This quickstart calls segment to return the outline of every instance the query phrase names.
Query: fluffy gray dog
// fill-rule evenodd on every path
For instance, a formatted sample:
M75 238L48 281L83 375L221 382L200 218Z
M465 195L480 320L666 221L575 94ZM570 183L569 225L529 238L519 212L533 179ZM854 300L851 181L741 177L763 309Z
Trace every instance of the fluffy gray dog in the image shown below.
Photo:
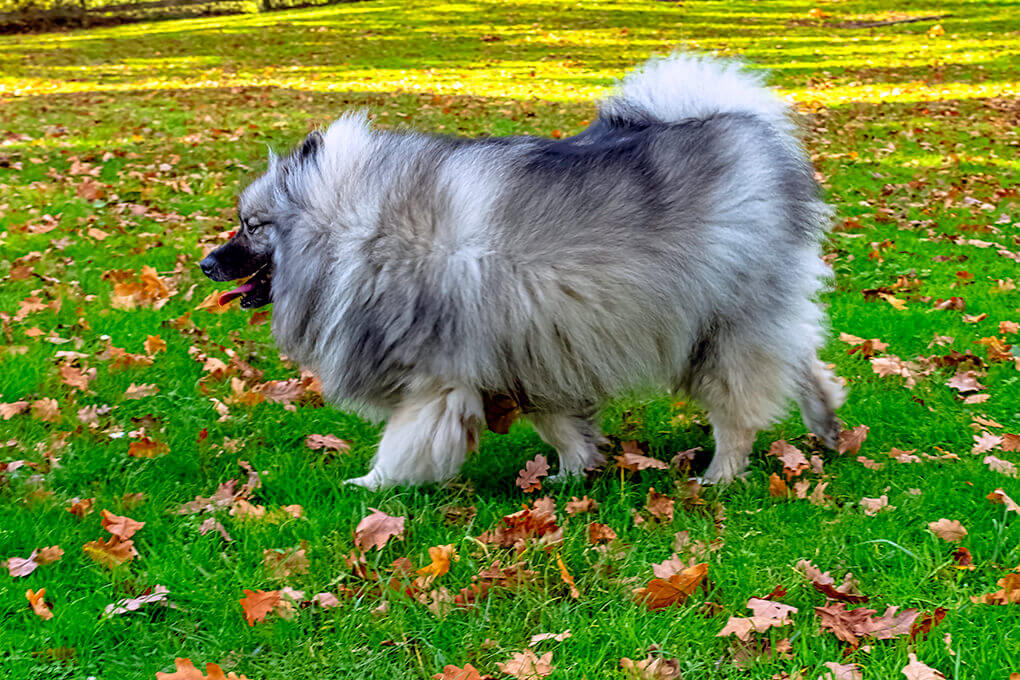
M388 419L371 471L351 482L370 488L443 480L455 475L485 426L484 394L512 395L543 439L559 452L559 475L577 475L598 462L596 413L612 395L637 388L682 389L708 407L717 450L705 477L710 482L727 482L744 471L756 433L783 415L791 399L799 403L806 425L831 447L838 439L841 386L815 356L823 336L823 314L815 298L828 272L818 252L830 215L783 101L740 65L678 53L649 62L626 78L613 96L602 102L597 120L578 136L560 140L526 137L472 139L372 130L363 115L346 115L282 159L271 155L267 172L245 189L239 201L240 229L200 264L215 282L252 276L222 300L240 296L243 308L275 303L272 331L283 352L318 374L328 399L380 412Z

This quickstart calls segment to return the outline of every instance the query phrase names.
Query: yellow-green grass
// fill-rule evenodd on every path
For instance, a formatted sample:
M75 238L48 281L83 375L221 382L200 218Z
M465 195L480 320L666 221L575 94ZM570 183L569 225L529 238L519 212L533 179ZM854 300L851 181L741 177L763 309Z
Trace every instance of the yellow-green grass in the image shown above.
M0 486L0 560L59 543L66 556L22 579L0 573L0 676L15 678L151 678L180 655L258 678L428 678L450 662L492 672L535 633L572 629L574 637L539 648L553 651L554 679L621 677L620 657L642 658L653 643L678 660L686 678L820 676L824 662L843 660L843 644L820 630L813 608L825 602L792 568L803 557L838 576L852 571L873 607L947 608L946 618L927 639L880 641L847 655L871 678L898 678L910 652L954 679L1006 678L1020 667L1020 605L997 607L971 603L1020 563L1020 519L984 497L999 486L1020 500L1020 485L972 455L974 414L1020 433L1020 375L1014 362L994 361L982 377L989 400L969 406L946 384L954 369L939 369L908 390L900 378L878 378L868 361L835 340L824 353L850 385L844 420L872 427L861 453L887 465L876 472L849 455L822 453L832 502L823 507L769 496L766 477L782 467L763 453L778 438L811 448L796 414L759 436L748 483L702 493L710 506L681 510L667 527L635 526L631 509L642 507L649 487L681 497L674 472L606 473L553 491L566 532L559 552L582 592L575 602L561 583L554 555L532 548L521 557L541 578L520 592L496 592L478 607L437 617L421 604L393 595L386 615L373 614L380 600L370 597L249 627L241 614L242 589L279 588L262 565L263 550L307 544L310 572L283 582L311 594L347 584L351 532L371 506L408 517L407 538L369 556L382 569L400 555L425 565L429 546L453 543L461 558L439 582L455 592L495 559L515 560L472 539L527 501L512 480L526 459L551 452L524 423L505 436L487 435L455 485L374 493L342 487L341 480L364 472L380 430L352 415L314 405L234 407L222 423L209 397L228 398L230 382L210 380L187 350L194 345L224 361L232 349L271 379L294 377L297 369L280 361L266 325L253 326L239 309L217 317L193 308L216 288L198 273L199 243L231 228L236 190L264 161L266 146L285 148L345 110L366 107L378 125L465 134L574 134L595 115L593 101L633 64L679 47L739 56L772 72L772 81L804 110L807 140L840 225L850 217L862 226L835 232L826 247L836 273L835 291L827 295L834 331L883 340L901 359L968 350L988 361L987 336L1020 342L999 332L1000 321L1020 321L1020 297L1000 281L1017 278L1017 240L1018 19L1013 3L736 2L511 2L507 3L366 2L267 14L197 19L0 39L0 308L10 319L31 294L62 305L4 323L0 351L0 402L56 398L62 413L55 424L24 414L0 422L0 462L27 460L42 466L5 473ZM644 441L662 459L697 445L711 451L710 431L698 406L664 397L618 401L604 415L607 434ZM679 608L653 613L632 602L629 589L671 554L672 534L686 528L697 541L724 540L707 558L712 589ZM240 474L239 458L266 472L254 500L270 509L300 503L305 519L267 522L217 515L236 541L198 534L199 518L174 514L180 504ZM798 611L792 625L761 637L791 640L793 653L737 668L720 631L728 616L747 614L746 600L783 584ZM140 558L113 571L91 562L81 546L104 535L96 512L80 520L64 510L72 497L95 497L97 506L147 522L136 538ZM109 270L151 266L168 275L180 261L178 293L161 309L112 309ZM169 586L174 609L151 608L104 620L104 606L157 584ZM976 570L955 569L949 545L925 528L941 517L963 521ZM168 343L150 367L115 369L100 356L109 343L139 353L150 334ZM65 386L58 375L61 350L81 352L97 374L85 392ZM585 537L589 518L611 525L625 549L609 558L590 550ZM103 198L79 197L72 156L100 169ZM133 459L126 452L139 426L170 449L161 458ZM863 297L861 290L893 285L903 275L920 286L899 293L906 309ZM351 452L331 456L304 446L313 432L350 439ZM45 587L56 616L47 622L31 614L23 591ZM586 493L602 504L594 517L565 518L564 501ZM870 29L840 28L841 23L907 16L952 16ZM886 455L893 447L961 458L901 465ZM477 506L470 525L447 525L438 509L449 503ZM896 509L868 518L858 501L885 493ZM78 422L78 408L112 405L96 430ZM169 323L187 311L209 338L182 333ZM123 398L130 383L153 383L160 392L137 401ZM933 299L964 297L966 312L932 310ZM117 209L122 202L152 207L143 217ZM145 492L146 502L128 510L122 495ZM714 502L727 509L721 532L713 518ZM936 333L955 338L949 346L929 346ZM56 218L56 228L40 234L45 214ZM1016 451L992 454L1020 464ZM969 324L962 314L989 316Z

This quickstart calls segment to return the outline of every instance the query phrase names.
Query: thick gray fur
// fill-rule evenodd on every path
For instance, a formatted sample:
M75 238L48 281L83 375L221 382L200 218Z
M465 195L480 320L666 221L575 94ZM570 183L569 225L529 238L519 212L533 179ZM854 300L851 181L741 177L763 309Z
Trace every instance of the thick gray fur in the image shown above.
M269 170L243 192L241 215L263 223L260 240L273 256L273 332L283 352L319 374L328 397L389 419L372 470L353 482L371 487L447 479L456 473L484 424L482 393L512 393L526 404L537 431L559 452L561 474L577 474L597 461L595 413L611 396L635 389L680 389L700 400L709 411L718 446L706 479L727 482L744 471L755 433L783 415L792 399L800 403L807 425L830 446L836 444L841 388L815 355L823 337L823 313L815 298L828 273L818 249L831 218L784 103L741 65L678 53L649 63L624 80L590 128L573 138L558 140L528 137L470 139L371 130L363 115L346 115L285 158L271 158Z

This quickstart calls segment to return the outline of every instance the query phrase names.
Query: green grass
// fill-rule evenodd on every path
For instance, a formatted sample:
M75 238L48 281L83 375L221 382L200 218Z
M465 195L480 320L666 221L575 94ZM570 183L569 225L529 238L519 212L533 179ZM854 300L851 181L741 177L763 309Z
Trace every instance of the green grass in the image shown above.
M781 464L763 454L780 437L812 450L796 413L759 436L747 482L701 493L708 505L680 510L668 527L635 526L630 512L643 506L648 486L681 497L676 472L605 473L552 491L565 532L560 554L583 593L575 602L560 581L554 555L533 547L520 556L540 576L524 590L495 592L476 608L435 616L424 606L394 593L381 616L376 595L248 627L241 612L242 589L278 589L262 564L262 550L307 544L310 572L284 582L309 594L354 584L342 557L353 548L352 531L371 506L408 517L406 538L368 556L381 569L401 555L422 566L430 546L453 543L461 559L438 582L455 592L496 559L515 559L473 539L528 501L512 481L526 459L551 452L524 423L505 436L489 434L454 484L374 493L343 487L340 480L364 473L380 428L319 404L234 406L222 423L211 399L231 396L229 380L210 379L188 349L227 361L230 350L272 379L296 378L298 369L280 360L267 328L237 309L218 316L194 308L216 288L197 272L201 248L232 227L237 188L264 164L266 146L285 148L347 109L367 107L377 125L466 134L574 134L595 114L592 101L633 64L678 46L738 55L773 72L773 80L807 112L808 143L840 224L852 217L862 228L836 230L826 248L836 272L836 289L827 296L834 331L883 340L901 359L968 350L988 361L984 336L1020 343L998 331L1000 321L1020 321L1020 295L996 283L1017 277L1018 232L1018 16L1016 2L915 3L754 1L433 3L385 0L268 14L190 20L57 34L0 37L0 402L54 398L61 410L54 424L23 414L0 422L0 462L31 461L0 480L0 560L56 543L67 554L23 579L0 573L0 676L14 678L152 678L182 656L257 678L429 678L450 662L492 672L535 633L571 630L574 637L538 648L553 651L554 679L621 678L620 657L642 658L652 643L678 659L685 678L820 676L823 662L843 659L843 643L820 630L813 608L825 602L792 568L803 557L838 576L851 570L873 607L947 608L946 618L927 639L879 641L847 655L871 678L899 678L909 651L953 680L1003 678L1020 668L1020 605L994 607L970 602L1020 563L1020 519L984 497L998 486L1020 500L1020 485L972 455L974 414L1020 433L1020 377L1015 360L991 362L982 370L988 401L968 406L946 384L954 369L938 369L907 390L901 379L877 377L868 361L835 340L824 353L850 385L844 421L872 428L861 453L887 464L881 472L867 469L852 456L822 452L832 502L824 507L768 496L767 479ZM604 415L607 434L645 441L659 458L712 441L698 407L664 398L616 402ZM672 534L686 528L695 540L724 542L708 559L711 588L680 607L653 613L630 601L629 590L671 554ZM800 608L793 625L763 636L790 639L793 653L738 669L718 631L748 600L781 584L790 589L785 601ZM176 515L179 505L242 474L242 458L264 473L253 500L270 509L271 519L242 521L218 512L234 543L197 531L203 517ZM161 309L116 310L107 271L147 265L176 280L176 292ZM81 546L102 536L100 507L147 523L135 538L140 558L113 571L90 561ZM954 569L951 545L929 534L926 524L941 517L963 521L976 570ZM155 607L104 620L105 605L162 583L176 608ZM102 356L109 344L140 354L149 334L167 342L150 367L117 368ZM927 35L934 21L855 30L833 26L844 20L882 20L897 13L943 14L944 35ZM585 539L589 518L611 525L624 549L611 557L592 552ZM900 278L917 279L902 311L861 294ZM97 373L84 392L60 381L61 350ZM328 456L303 445L312 433L337 435L353 443L349 453ZM82 176L69 174L75 159L97 168L103 198L79 197ZM126 455L140 428L170 449L153 460ZM565 500L587 493L602 504L595 517L565 517ZM46 622L30 612L23 592L44 587L56 617ZM893 447L960 459L899 465L885 455ZM980 321L967 324L960 311L933 311L932 300L957 295ZM468 524L445 524L440 508L450 503L477 507ZM895 510L867 518L858 501L886 493ZM95 497L97 511L81 520L65 511L72 497ZM88 405L110 405L96 429L78 422L77 410ZM130 383L154 383L160 392L134 401L122 396ZM13 320L24 298L61 305ZM290 503L304 506L303 520L273 511ZM198 330L180 330L170 322L188 312ZM935 334L953 336L952 345L928 347ZM122 495L139 491L145 502L129 508ZM1020 454L995 449L994 455L1020 464ZM45 214L57 227L40 234ZM121 204L148 206L137 216ZM960 239L993 242L983 249Z

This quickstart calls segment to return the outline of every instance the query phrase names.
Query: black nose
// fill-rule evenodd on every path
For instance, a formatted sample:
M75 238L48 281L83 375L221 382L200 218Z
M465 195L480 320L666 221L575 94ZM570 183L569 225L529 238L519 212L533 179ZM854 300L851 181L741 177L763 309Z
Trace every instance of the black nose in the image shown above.
M217 264L216 260L210 255L203 259L199 264L202 271L207 277L211 277L212 273L216 268Z

